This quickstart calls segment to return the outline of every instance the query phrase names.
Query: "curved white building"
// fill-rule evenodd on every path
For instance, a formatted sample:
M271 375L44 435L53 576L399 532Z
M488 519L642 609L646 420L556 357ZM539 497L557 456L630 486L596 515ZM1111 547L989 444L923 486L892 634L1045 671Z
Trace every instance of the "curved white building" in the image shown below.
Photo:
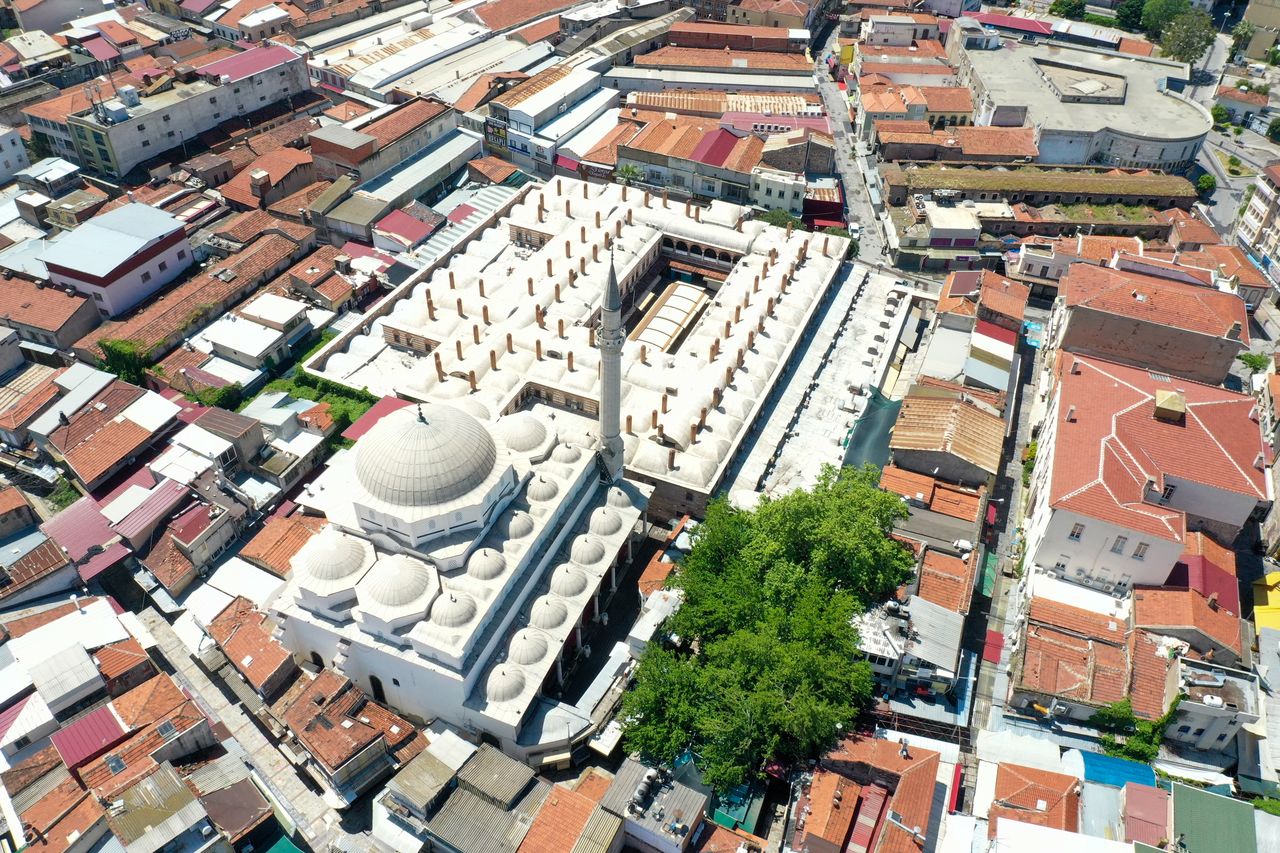
M630 556L630 541L652 489L605 477L596 449L560 436L554 424L525 410L491 421L469 413L461 402L413 404L384 416L351 449L338 453L300 501L311 510L323 512L331 523L296 553L290 583L273 608L282 627L281 641L294 653L349 676L380 701L423 721L440 718L468 732L497 740L505 751L534 765L561 760L592 733L591 709L580 710L549 698L542 688L556 684L582 645L582 631L616 589L615 571Z

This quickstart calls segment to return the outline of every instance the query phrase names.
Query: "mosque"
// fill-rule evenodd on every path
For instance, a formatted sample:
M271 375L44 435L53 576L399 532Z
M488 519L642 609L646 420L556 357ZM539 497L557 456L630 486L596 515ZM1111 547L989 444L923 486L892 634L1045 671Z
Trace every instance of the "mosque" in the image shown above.
M350 676L379 701L421 721L442 720L533 765L560 761L594 730L588 711L551 699L543 689L557 684L582 644L582 631L616 589L618 571L625 568L651 489L624 481L618 407L623 336L617 278L610 274L604 289L598 338L602 370L598 447L563 439L549 420L524 410L493 420L468 412L465 400L455 404L425 402L385 414L351 449L338 453L299 501L309 510L323 513L330 522L294 556L290 583L274 605L283 644L296 655Z

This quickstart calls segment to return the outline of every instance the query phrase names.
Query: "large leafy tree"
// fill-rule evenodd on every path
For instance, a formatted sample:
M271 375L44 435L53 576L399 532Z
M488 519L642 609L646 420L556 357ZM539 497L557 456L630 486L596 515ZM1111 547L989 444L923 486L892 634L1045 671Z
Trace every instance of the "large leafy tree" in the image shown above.
M1116 21L1121 28L1131 31L1138 31L1142 26L1142 22L1145 0L1123 0L1116 8Z
M1141 19L1142 27L1154 38L1159 38L1166 26L1179 16L1190 11L1190 0L1146 0L1143 10Z
M1050 8L1050 14L1056 15L1068 19L1079 20L1083 18L1087 10L1085 0L1054 0Z
M1213 43L1216 33L1212 20L1208 14L1200 10L1194 10L1180 15L1167 24L1163 29L1160 44L1163 55L1181 62L1193 63L1199 60Z
M714 500L675 581L686 597L667 630L682 640L676 649L652 643L641 658L634 687L624 698L626 747L665 762L691 746L699 753L705 781L722 790L755 776L769 759L789 761L811 757L830 747L872 699L873 685L869 668L858 660L858 635L851 621L869 604L883 600L909 575L913 563L908 552L887 535L906 510L900 498L877 489L877 471L826 468L814 489L763 501L752 511L735 509L722 499Z

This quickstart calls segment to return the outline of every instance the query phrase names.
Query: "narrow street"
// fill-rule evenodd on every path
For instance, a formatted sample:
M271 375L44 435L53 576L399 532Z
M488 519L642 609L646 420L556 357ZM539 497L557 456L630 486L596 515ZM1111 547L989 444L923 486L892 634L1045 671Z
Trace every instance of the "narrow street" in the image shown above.
M831 35L814 63L815 83L830 120L836 145L836 165L843 187L848 221L861 226L859 259L874 264L882 259L884 243L877 218L871 205L865 179L857 163L855 136L851 124L846 94L829 75L824 58L838 49L838 28L833 28Z

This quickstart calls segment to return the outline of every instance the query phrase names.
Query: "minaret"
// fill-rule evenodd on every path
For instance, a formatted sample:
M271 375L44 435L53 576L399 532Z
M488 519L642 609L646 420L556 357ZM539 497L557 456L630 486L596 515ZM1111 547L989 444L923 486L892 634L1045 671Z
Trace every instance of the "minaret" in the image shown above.
M622 477L624 445L620 435L619 418L621 388L621 354L625 338L621 315L621 298L611 251L602 307L600 328L597 338L601 356L601 381L599 415L601 461L611 482Z

